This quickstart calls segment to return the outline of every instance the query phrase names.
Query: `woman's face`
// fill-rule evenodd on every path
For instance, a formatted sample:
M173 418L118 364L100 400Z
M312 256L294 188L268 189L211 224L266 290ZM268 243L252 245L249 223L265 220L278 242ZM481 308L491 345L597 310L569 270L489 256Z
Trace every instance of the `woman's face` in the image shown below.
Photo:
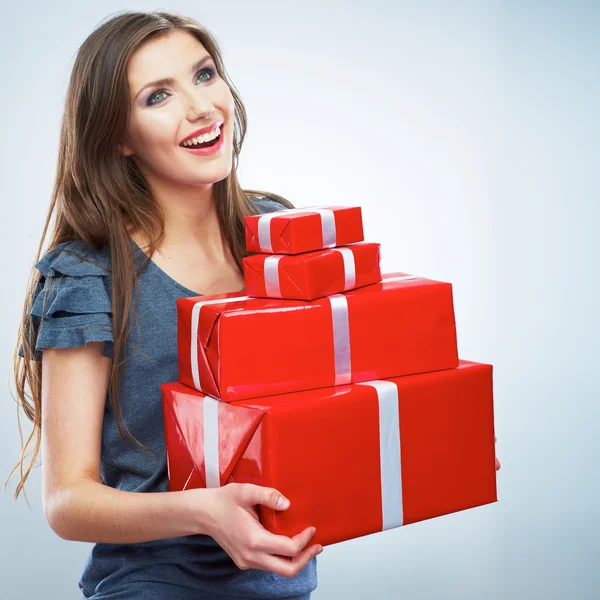
M231 171L233 146L232 127L234 104L231 92L225 81L219 77L214 62L202 44L191 33L175 31L143 44L133 55L128 66L131 111L129 126L120 148L122 153L133 158L144 175L150 180L167 180L180 185L209 186L227 177ZM198 155L180 146L181 142L197 130L222 120L225 124L221 128L222 144L220 150L208 155ZM172 82L149 85L152 81L171 77Z

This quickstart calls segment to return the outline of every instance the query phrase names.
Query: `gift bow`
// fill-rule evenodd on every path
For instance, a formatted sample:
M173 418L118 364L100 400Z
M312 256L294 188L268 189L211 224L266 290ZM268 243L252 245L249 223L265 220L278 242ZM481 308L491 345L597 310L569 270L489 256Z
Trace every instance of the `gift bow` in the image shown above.
M380 474L382 525L382 531L403 525L403 505L399 409L397 384L382 379L356 384L374 388L377 395L379 420ZM222 403L212 396L206 396L203 400L203 423L205 479L207 488L220 487L219 439L218 412Z

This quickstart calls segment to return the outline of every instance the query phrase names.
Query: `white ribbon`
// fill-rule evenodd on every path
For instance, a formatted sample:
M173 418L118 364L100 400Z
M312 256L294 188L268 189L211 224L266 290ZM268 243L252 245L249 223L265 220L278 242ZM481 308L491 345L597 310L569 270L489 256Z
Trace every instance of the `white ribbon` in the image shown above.
M347 298L342 294L334 294L327 297L330 303L332 312L332 325L333 337L335 378L334 385L342 385L351 383L351 362L348 309Z
M272 254L266 257L264 264L264 275L266 292L266 296L272 298L282 298L279 277L279 262L285 255ZM344 273L344 292L355 288L356 272L354 254L349 248L342 247L338 247L331 250L341 253L343 259Z
M327 297L331 305L334 352L334 357L335 379L334 385L342 385L351 383L352 375L349 322L347 298L344 294L334 294ZM414 275L404 275L382 279L381 283L404 280L417 279L421 277Z
M318 213L321 218L321 223L323 242L323 247L326 248L336 246L336 232L335 219L333 210L319 207L303 207L295 209L286 209L269 213L263 214L258 218L258 239L261 252L266 253L272 253L271 226L271 219L278 217L283 217L288 215Z
M211 488L220 487L219 450L219 435L218 413L220 401L210 396L206 396L203 401L203 415L204 425L203 429L204 439L204 457L206 488Z
M356 273L355 261L354 254L350 248L338 247L332 250L339 252L342 255L344 267L344 291L349 291L355 287Z
M266 295L271 298L282 298L281 293L279 279L279 273L278 266L279 262L284 255L273 254L266 257L264 264L264 272Z
M193 305L191 319L191 329L190 354L192 376L195 389L202 392L199 373L198 362L198 348L199 322L200 312L203 306L211 304L217 304L245 300L249 296L240 296L218 299L200 300Z
M376 391L378 400L379 419L380 467L382 507L382 530L403 526L403 505L401 459L400 427L398 397L398 389L396 383L380 380L367 381L356 385L372 386Z

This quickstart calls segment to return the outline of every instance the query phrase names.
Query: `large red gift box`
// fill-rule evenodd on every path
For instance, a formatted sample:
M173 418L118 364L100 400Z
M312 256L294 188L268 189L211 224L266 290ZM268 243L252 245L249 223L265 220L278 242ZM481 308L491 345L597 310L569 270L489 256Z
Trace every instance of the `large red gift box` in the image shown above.
M325 545L432 518L497 501L495 460L492 365L461 360L457 369L228 403L211 398L177 382L162 384L162 390L170 491L225 485L231 482L256 484L275 488L292 501L288 510L278 511L259 505L259 520L272 533L293 536L309 526L316 526L316 535L310 542Z
M387 274L380 283L306 302L298 300L251 298L234 293L176 299L178 322L179 381L226 402L249 398L454 368L458 365L456 328L451 284L407 274Z
M363 242L346 246L308 252L297 255L256 254L243 259L245 286L246 294L251 297L281 298L305 300L309 300L350 290L381 281L380 260L380 243Z
M361 208L340 206L324 207L310 207L285 209L264 214L245 217L246 251L251 252L277 254L294 254L359 242L364 240Z

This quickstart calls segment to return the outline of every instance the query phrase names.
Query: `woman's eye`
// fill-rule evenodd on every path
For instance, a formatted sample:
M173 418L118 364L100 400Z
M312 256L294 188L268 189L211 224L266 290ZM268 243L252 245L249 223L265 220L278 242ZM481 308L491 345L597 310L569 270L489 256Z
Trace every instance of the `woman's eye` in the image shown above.
M209 78L203 80L204 82L212 80L216 74L214 68L208 68L200 70L197 74L197 81L199 75L206 72L209 76ZM147 105L152 105L157 104L161 101L156 102L152 102L152 100L161 94L165 94L167 92L162 89L158 90L148 98Z
M214 69L210 68L205 68L207 69L203 69L197 73L199 74L204 73L208 73L210 76L208 80L204 80L207 81L213 78L215 74L215 73Z
M151 100L159 95L165 92L162 90L156 91L153 95L148 98L147 105L156 104L156 102L152 102Z

